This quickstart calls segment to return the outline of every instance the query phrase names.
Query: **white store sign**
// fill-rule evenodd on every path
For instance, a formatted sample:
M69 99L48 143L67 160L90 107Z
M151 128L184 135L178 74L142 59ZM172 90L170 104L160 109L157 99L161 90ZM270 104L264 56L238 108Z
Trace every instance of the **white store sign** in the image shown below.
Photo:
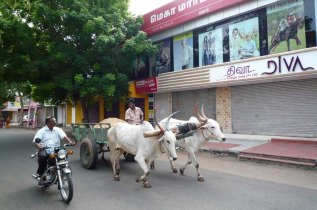
M244 62L228 65L221 66L210 69L210 82L234 81L237 80L255 78L264 77L272 75L288 75L301 72L311 71L315 71L317 68L317 63L315 59L317 59L317 50L312 50L314 51L309 51L297 53L296 54L284 55L276 57L272 57L259 60Z

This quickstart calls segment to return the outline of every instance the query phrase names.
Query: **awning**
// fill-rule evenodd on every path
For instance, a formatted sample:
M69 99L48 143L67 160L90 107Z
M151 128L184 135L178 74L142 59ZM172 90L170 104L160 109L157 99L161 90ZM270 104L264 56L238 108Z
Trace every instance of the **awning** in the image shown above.
M17 112L18 110L19 109L7 108L6 109L2 109L2 111L3 111L6 112L4 111L11 112Z

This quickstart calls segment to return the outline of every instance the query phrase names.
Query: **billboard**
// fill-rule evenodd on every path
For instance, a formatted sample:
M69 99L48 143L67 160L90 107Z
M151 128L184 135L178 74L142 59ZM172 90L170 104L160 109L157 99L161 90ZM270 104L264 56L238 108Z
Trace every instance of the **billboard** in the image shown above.
M223 38L222 28L217 28L219 29L210 30L204 33L202 33L198 35L199 49L199 66L203 66L215 64L219 63L223 63L223 51L222 36Z
M144 93L152 92L156 92L157 90L157 77L153 77L151 78L140 80L136 80L135 83L135 89L137 94Z
M259 34L259 30L258 17L254 17L249 19L237 22L229 25L229 45L230 57L230 61L238 60L260 56Z
M174 71L186 69L191 68L193 68L193 32L191 31L174 37L173 40L173 45L174 53L173 51L174 65Z
M166 39L168 40L165 40L154 44L157 46L158 50L154 57L149 58L150 77L154 77L158 76L158 74L172 71L171 52L171 39Z
M199 0L175 0L159 8L148 13L143 16L144 24L141 29L149 35L154 34L159 32L176 26L187 22L207 15L213 13L217 11L221 11L227 8L232 7L252 0Z
M148 78L149 74L148 67L147 69L148 64L146 56L136 55L136 57L133 61L130 76L129 81L133 81L134 80Z
M289 0L285 1L282 1L267 7L267 14L268 46L268 54L272 54L294 50L306 48L305 23L304 2L303 0Z

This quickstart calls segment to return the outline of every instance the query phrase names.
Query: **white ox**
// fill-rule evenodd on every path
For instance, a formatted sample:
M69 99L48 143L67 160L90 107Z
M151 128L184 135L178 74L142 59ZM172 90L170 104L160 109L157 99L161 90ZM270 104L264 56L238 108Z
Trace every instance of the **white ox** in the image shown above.
M195 123L197 126L197 128L193 135L184 138L180 140L176 141L176 146L187 149L188 155L188 161L184 166L180 168L180 173L183 175L186 167L193 162L198 174L198 181L205 181L200 171L198 163L195 156L195 152L197 152L201 146L207 142L212 139L218 140L218 141L222 142L226 140L226 138L221 131L218 122L212 119L208 119L205 115L203 109L203 105L201 109L202 117L197 110L198 102L195 106L195 112L198 118L192 117L187 121L179 120L172 118L168 122L166 118L160 121L161 126L165 126L167 121L170 128L174 128L178 125L189 123ZM173 172L177 174L177 170L172 162L170 161L171 167ZM151 163L151 168L154 169L154 162ZM198 119L203 122L200 125Z
M168 126L165 126L165 129L159 126L159 130L155 130L149 122L145 121L140 125L134 125L123 123L118 123L108 130L107 136L108 138L108 143L110 151L110 159L113 167L114 179L119 182L119 174L120 170L119 159L122 154L125 151L131 154L135 155L135 159L139 164L145 173L136 179L137 182L143 181L144 187L148 188L152 187L147 180L147 176L149 175L150 171L148 165L160 154L162 149L167 153L170 159L176 160L177 156L175 146L176 138L172 131L168 129ZM167 123L170 118L178 112L176 112L167 117ZM154 119L157 124L156 115L156 106L154 113Z

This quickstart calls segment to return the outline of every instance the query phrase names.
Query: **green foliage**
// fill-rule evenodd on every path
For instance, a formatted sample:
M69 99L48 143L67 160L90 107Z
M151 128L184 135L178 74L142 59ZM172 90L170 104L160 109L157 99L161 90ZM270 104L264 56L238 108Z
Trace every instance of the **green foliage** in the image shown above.
M3 104L9 101L15 101L15 93L11 86L8 83L4 82L0 85L0 109L3 109L4 108Z
M113 102L121 101L124 95L128 93L128 73L136 54L151 56L155 53L156 48L147 37L145 33L140 31L143 21L142 16L134 17L128 11L128 0L69 0L57 1L49 0L17 1L10 0L0 3L0 42L1 46L0 53L0 77L12 81L24 82L29 81L33 86L32 94L35 100L41 102L48 101L59 104L65 101L73 101L80 100L86 103L101 96L105 101L108 107ZM84 109L84 116L87 115Z

